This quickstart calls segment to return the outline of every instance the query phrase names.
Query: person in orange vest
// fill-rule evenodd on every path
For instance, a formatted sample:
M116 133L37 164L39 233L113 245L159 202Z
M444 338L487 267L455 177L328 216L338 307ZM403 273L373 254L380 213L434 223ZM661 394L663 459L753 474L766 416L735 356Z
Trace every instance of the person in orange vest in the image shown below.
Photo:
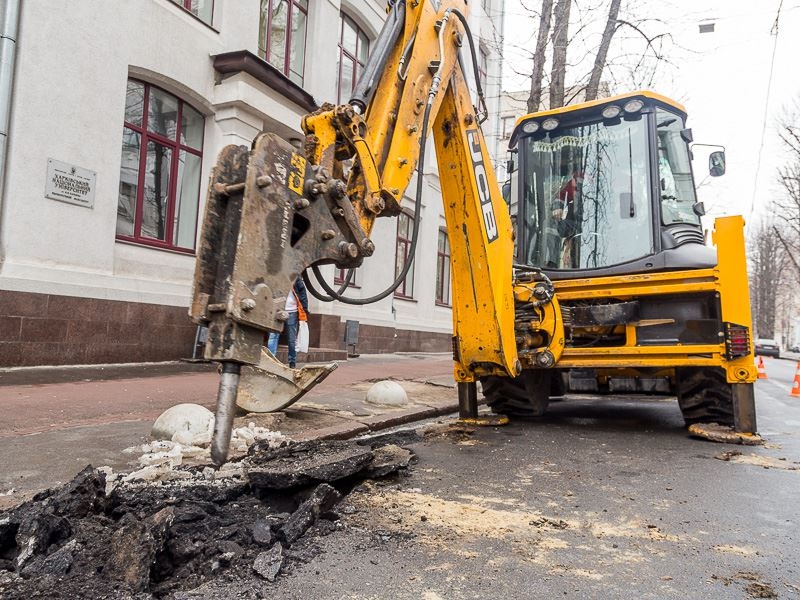
M288 318L284 323L284 329L287 335L288 353L288 366L295 369L296 363L296 340L300 321L307 321L309 312L308 309L308 301L306 288L301 277L298 277L291 291L287 296L285 308L288 314ZM280 334L275 332L270 332L267 345L268 348L273 355L277 355L278 340Z

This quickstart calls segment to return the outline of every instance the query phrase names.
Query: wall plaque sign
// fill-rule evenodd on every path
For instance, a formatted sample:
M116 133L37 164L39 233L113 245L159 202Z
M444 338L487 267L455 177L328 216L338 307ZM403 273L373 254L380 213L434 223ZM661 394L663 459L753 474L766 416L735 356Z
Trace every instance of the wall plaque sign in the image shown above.
M93 208L96 184L96 172L85 169L49 158L47 164L47 175L45 191L45 197L89 208Z

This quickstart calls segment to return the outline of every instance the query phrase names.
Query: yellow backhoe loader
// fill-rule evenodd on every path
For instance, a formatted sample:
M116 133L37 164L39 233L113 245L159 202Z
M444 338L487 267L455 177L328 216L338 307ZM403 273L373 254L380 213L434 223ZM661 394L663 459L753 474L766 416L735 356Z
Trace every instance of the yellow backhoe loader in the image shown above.
M260 134L251 147L229 146L222 151L212 175L197 260L191 316L209 328L204 357L222 363L212 460L225 462L235 406L282 406L322 379L326 373L303 374L281 366L262 348L264 332L282 330L285 297L299 275L316 298L362 305L387 296L405 278L405 270L381 295L350 299L321 279L319 265L353 269L374 252L372 231L375 218L395 215L416 169L416 202L420 203L426 138L433 135L451 251L454 372L462 417L476 417L478 380L489 405L500 414L541 416L550 398L571 391L674 394L688 423L718 422L745 434L756 432L753 389L755 379L742 218L717 218L711 247L705 244L690 166L691 131L685 128L686 113L680 105L652 92L638 92L521 117L512 136L513 170L506 201L497 182L480 127L486 113L465 0L391 1L388 18L349 103L324 106L301 120L306 142L302 151L272 133ZM724 172L724 155L712 154L715 173ZM420 210L416 207L411 254L417 238ZM281 390L272 401L259 400L271 387Z

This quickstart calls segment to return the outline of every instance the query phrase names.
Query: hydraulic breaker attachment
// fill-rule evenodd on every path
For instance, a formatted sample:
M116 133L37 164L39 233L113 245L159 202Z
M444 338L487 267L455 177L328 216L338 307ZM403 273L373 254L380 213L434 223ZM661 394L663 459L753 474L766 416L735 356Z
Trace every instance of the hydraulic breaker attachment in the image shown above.
M279 361L266 349L262 349L261 359L258 365L243 365L231 362L222 362L211 452L212 461L218 465L223 464L227 458L236 406L248 412L264 413L282 410L290 406L325 378L338 367L337 363L292 369Z
M228 146L222 150L212 173L197 257L190 314L194 321L209 327L204 357L222 364L212 456L214 462L219 465L226 460L232 423L241 381L247 382L249 399L241 402L251 406L287 406L328 374L315 369L310 372L282 370L270 364L258 377L256 365L261 364L265 333L282 330L286 318L285 300L296 279L308 266L316 264L335 264L343 268L358 266L375 248L360 226L343 181L335 178L321 166L310 164L303 153L274 134L260 134L249 151L245 146Z

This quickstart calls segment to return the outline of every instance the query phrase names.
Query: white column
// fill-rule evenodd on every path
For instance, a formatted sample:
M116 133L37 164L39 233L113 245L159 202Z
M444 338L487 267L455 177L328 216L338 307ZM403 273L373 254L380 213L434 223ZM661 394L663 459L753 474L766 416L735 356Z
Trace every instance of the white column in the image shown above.
M232 144L250 146L253 140L263 129L263 119L253 112L247 111L241 106L228 106L216 110L214 118L220 131L222 146Z

